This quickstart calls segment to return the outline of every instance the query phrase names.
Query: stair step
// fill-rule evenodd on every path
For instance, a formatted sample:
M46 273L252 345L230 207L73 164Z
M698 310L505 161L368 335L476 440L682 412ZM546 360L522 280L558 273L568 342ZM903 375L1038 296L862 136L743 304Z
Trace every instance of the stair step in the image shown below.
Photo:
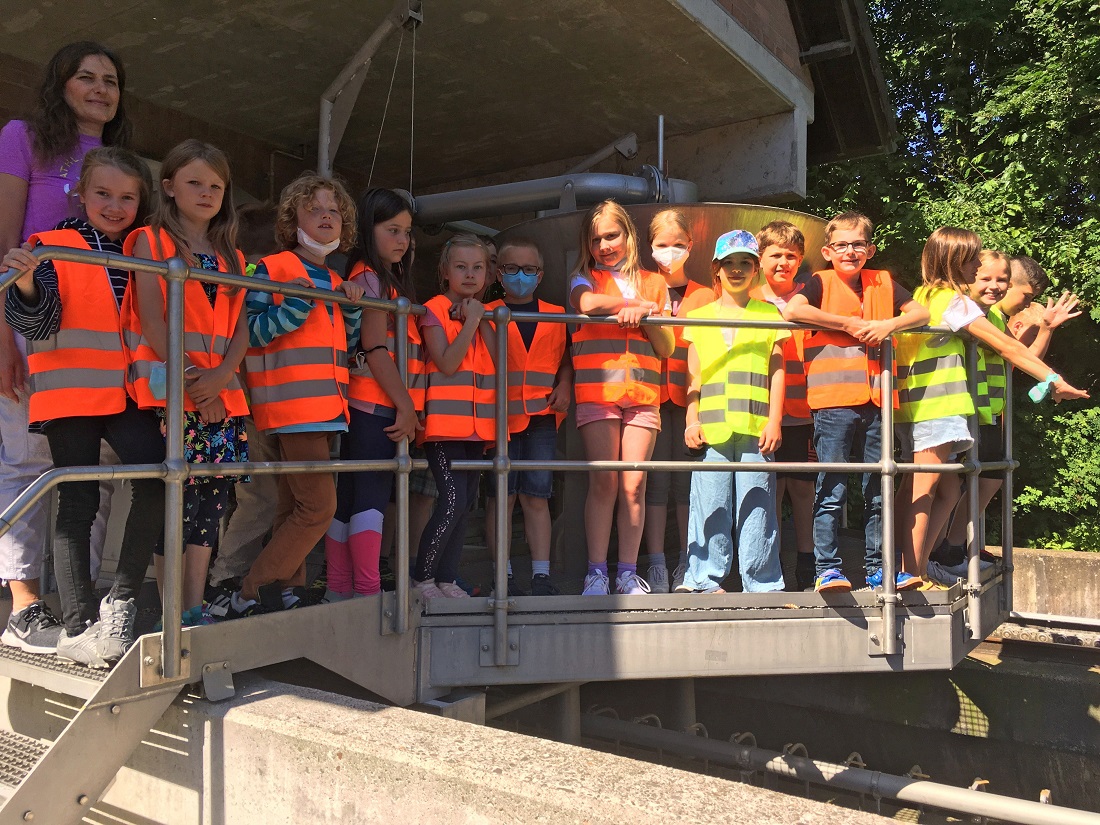
M11 646L0 644L0 676L42 687L48 690L88 700L95 693L110 671L102 669L94 669L61 659L51 654L32 654Z
M48 743L9 731L0 729L0 785L15 789L29 773L49 747Z

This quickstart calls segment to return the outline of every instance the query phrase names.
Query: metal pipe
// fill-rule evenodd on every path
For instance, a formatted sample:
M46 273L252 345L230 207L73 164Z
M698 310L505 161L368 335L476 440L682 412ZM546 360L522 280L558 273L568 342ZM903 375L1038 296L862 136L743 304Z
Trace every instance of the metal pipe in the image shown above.
M978 526L983 514L980 508L979 475L981 464L977 457L979 434L977 423L977 415L970 417L970 431L975 440L972 450L972 463L976 462L977 471L972 474L967 489L969 516L967 527L967 537L968 553L966 591L970 638L974 640L984 639L981 611L981 597L980 552L982 543ZM967 382L969 392L972 398L978 398L977 366L978 348L976 339L968 336L966 344Z
M496 332L496 389L494 415L495 423L495 456L492 462L496 497L495 517L496 527L494 603L494 664L499 667L507 665L508 625L508 584L507 569L510 547L508 481L510 466L508 451L508 347L510 311L506 304L493 310L493 318Z
M1002 523L1002 586L1005 597L1004 605L1005 611L1011 613L1014 601L1013 550L1014 539L1013 528L1014 491L1013 486L1014 469L1017 464L1014 459L1013 436L1013 391L1012 370L1006 363L1005 368L1005 406L1002 412L1003 432L1006 465L1001 493L1002 501L1001 519Z
M166 455L164 541L164 577L162 589L162 665L164 678L168 680L178 678L181 671L181 629L183 573L183 528L184 484L187 476L184 449L184 339L185 287L189 272L185 261L178 256L169 258L166 276L166 401L165 405Z
M810 466L815 472L858 473L882 473L881 463L829 463L767 462L766 468L745 462L704 462L648 460L644 461L602 460L598 461L555 459L551 460L515 460L510 462L511 470L546 470L570 472L635 470L647 472L665 470L684 472L803 472ZM896 464L897 472L963 472L964 466L960 464L936 465ZM491 470L495 467L490 459L453 461L451 466L460 471ZM230 464L218 464L228 472L235 470L238 465ZM218 474L215 469L203 469L197 472L209 475Z
M491 707L486 707L485 718L488 721L524 708L536 703L558 695L585 683L582 682L567 682L542 685L534 689L523 692L494 703Z
M665 118L663 114L658 116L657 149L657 168L661 174L666 174L665 163Z
M880 522L882 531L882 637L884 654L890 656L898 654L897 605L901 601L896 589L896 563L894 535L895 508L894 503L894 478L897 468L894 458L893 409L893 340L888 336L881 344L880 362L881 438Z
M551 209L557 209L560 205L563 188L568 184L572 187L577 208L588 206L607 198L614 198L622 204L637 204L655 201L658 193L654 182L641 177L608 173L586 173L575 175L566 175L414 197L414 217L418 224L443 224L451 221L474 219Z
M394 536L396 548L395 571L395 613L393 625L394 632L400 634L407 632L409 623L409 597L410 593L409 568L409 478L411 470L411 462L409 456L409 442L407 438L398 442L396 456L398 463L395 476L395 511L396 527ZM408 330L410 301L404 297L397 299L395 318L396 364L403 384L408 388Z
M585 735L642 746L726 764L745 770L760 770L802 782L921 805L1024 825L1100 825L1100 814L1082 811L900 776L727 742L586 713L580 721Z
M565 175L572 175L582 173L587 171L599 163L617 153L628 159L634 158L638 153L637 135L631 132L594 153L583 160L573 167L566 171Z

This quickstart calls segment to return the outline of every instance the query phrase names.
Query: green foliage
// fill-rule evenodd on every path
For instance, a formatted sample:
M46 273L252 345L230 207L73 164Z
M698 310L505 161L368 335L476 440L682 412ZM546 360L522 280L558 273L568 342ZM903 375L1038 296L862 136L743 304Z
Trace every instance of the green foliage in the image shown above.
M868 0L868 10L898 122L898 149L894 154L810 169L808 209L823 215L856 207L876 222L877 263L891 269L912 286L919 282L919 259L925 238L940 225L964 226L980 233L985 247L1036 257L1050 273L1055 293L1066 288L1080 295L1093 321L1100 321L1100 199L1096 188L1100 165L1100 3L1090 0ZM1016 452L1025 462L1018 475L1017 541L1100 550L1100 520L1095 479L1100 472L1097 401L1079 402L1056 409L1022 400L1018 406ZM1100 346L1095 325L1085 315L1057 331L1048 361L1070 381L1097 394ZM1017 383L1026 388L1032 380L1017 373Z

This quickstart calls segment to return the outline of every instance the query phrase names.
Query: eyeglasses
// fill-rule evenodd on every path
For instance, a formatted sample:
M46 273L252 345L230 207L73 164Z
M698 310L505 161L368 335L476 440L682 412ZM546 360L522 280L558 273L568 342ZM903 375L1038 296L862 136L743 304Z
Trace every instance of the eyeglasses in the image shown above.
M521 273L528 275L537 275L543 270L535 265L520 266L513 264L509 264L500 267L500 272L506 275L513 276Z
M852 242L834 242L827 245L834 253L843 253L850 248L855 252L861 254L867 252L871 244L866 241L856 241Z

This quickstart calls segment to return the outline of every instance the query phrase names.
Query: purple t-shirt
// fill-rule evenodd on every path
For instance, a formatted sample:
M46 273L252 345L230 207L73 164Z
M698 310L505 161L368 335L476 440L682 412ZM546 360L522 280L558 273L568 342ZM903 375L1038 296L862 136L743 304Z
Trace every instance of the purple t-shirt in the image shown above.
M51 230L64 219L79 216L79 201L76 190L84 155L91 149L102 145L99 138L80 134L76 149L42 164L34 155L32 137L25 122L20 120L11 120L0 131L0 173L12 175L28 182L24 222L19 240L23 241L36 232Z

